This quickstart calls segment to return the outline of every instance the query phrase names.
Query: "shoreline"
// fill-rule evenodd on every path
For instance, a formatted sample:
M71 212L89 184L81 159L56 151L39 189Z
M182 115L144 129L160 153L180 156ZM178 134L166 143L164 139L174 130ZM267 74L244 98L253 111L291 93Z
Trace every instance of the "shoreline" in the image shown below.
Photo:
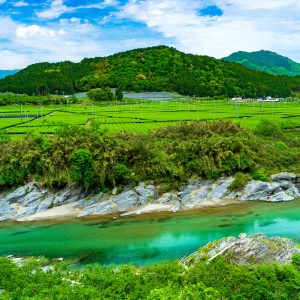
M56 193L33 182L10 192L0 193L0 222L6 221L29 222L47 220L68 219L72 218L77 219L91 217L101 217L113 219L118 219L127 217L166 213L173 215L180 212L195 211L200 209L222 207L235 204L243 204L254 201L277 203L292 201L300 197L300 177L292 173L282 173L270 176L270 182L257 181L253 180L237 190L231 190L230 185L235 181L233 177L222 178L215 180L190 179L187 184L178 190L159 194L159 187L152 184L141 183L134 187L124 187L122 191L117 194L112 191L108 193L88 193L79 188L66 188Z
M265 206L267 208L271 205L277 206L281 205L283 206L296 204L300 200L300 196L294 200L287 202L281 202L271 203L267 201L251 201L247 202L237 201L228 205L218 206L200 207L191 209L181 210L177 212L173 212L165 210L160 210L139 214L134 214L126 215L118 213L102 215L92 215L81 217L74 215L74 211L64 215L60 213L55 216L52 212L49 217L45 211L42 218L24 218L21 220L0 221L0 229L8 226L32 224L56 224L88 222L91 221L108 223L116 221L129 221L158 220L169 219L179 217L188 217L216 215L222 215L225 209L239 216L244 216L245 214L249 214L248 210L257 207L261 209ZM65 210L62 206L62 210Z

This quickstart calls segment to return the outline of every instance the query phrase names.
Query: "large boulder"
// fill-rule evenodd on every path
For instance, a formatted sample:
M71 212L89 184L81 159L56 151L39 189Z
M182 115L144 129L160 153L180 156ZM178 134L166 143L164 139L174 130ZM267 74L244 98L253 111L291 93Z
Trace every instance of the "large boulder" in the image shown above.
M290 181L286 181L287 177L284 177L284 181L266 182L256 181L252 181L247 184L243 190L239 195L239 197L242 201L251 200L267 201L274 202L290 201L295 199L295 198L300 196L298 189Z
M181 263L187 267L191 267L201 260L205 260L210 263L219 257L222 256L231 263L237 265L252 265L264 263L271 263L275 262L282 264L291 263L293 255L299 253L299 250L291 240L285 238L275 237L269 238L261 234L255 234L248 237L243 233L239 238L229 237L208 244L198 251L187 257L182 259Z
M116 203L118 211L121 212L126 211L132 208L138 207L140 204L140 200L139 196L135 191L131 190L123 192L122 193L115 197L114 202Z
M273 182L287 181L292 182L296 179L297 176L294 173L282 172L283 173L275 174L270 177Z
M158 192L155 186L153 185L146 185L145 183L141 183L136 187L135 191L138 195L139 197L139 201L140 205L148 204L148 203L152 202L157 199L158 195Z

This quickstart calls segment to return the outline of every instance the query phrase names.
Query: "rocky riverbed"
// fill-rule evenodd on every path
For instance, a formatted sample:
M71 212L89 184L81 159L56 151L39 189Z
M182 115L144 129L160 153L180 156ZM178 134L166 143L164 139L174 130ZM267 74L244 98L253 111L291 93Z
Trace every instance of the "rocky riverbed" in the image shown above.
M107 215L125 216L130 215L164 211L176 212L184 210L189 210L212 206L227 205L235 203L241 203L244 201L267 201L271 202L290 201L300 197L300 176L297 176L293 173L281 173L270 176L270 182L252 181L237 191L230 191L229 187L234 180L232 177L222 178L215 181L210 180L192 179L184 186L180 190L162 194L159 193L159 188L152 184L140 183L138 186L125 188L121 192L117 194L116 190L109 193L100 193L86 192L81 189L67 188L57 192L51 190L40 186L36 183L32 182L13 191L7 191L0 193L0 221L7 221L11 220L26 221L64 217L81 217Z

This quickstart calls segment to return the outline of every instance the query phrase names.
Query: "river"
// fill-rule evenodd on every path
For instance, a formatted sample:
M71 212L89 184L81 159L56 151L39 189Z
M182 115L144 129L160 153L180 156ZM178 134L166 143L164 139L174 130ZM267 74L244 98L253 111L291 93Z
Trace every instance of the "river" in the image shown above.
M300 200L287 203L264 203L250 202L243 204L203 209L196 211L183 213L175 215L163 214L127 219L106 220L102 219L53 221L28 223L0 223L0 255L33 256L44 256L50 258L62 257L68 259L81 258L81 263L96 263L108 265L115 265L127 263L132 263L138 265L146 265L180 258L194 251L209 242L227 236L236 236L243 232L249 234L257 232L261 232L271 236L280 236L290 238L296 242L300 242Z

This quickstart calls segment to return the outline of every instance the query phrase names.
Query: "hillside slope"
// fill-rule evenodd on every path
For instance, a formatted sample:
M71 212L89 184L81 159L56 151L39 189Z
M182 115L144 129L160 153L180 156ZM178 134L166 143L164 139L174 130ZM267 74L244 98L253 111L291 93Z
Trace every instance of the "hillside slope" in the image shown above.
M76 91L86 91L92 88L104 86L114 87L118 86L125 90L140 91L173 91L192 96L239 96L252 97L268 95L275 96L289 96L294 90L300 90L300 79L275 76L251 70L241 65L205 56L186 54L165 46L159 46L150 48L138 49L116 54L105 58L84 59L80 63L62 62L53 64L43 63L32 65L13 76L0 80L0 92L7 91L32 94L61 93L72 93Z
M232 54L224 59L225 61L234 62L241 64L249 68L260 71L266 72L270 74L280 75L287 76L300 76L300 64L293 61L293 60L270 51L266 51L262 50L257 52L237 52Z

